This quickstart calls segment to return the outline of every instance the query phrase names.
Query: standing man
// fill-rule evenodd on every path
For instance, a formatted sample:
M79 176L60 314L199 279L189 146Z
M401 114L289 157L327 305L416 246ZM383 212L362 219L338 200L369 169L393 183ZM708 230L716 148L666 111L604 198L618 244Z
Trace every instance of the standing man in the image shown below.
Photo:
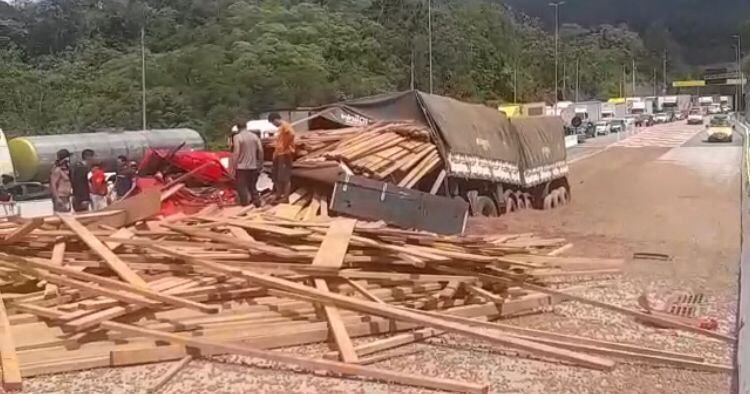
M269 115L268 120L278 128L275 144L275 148L273 156L273 179L277 201L285 203L289 202L289 195L291 191L291 175L295 152L295 134L291 125L287 122L282 120L281 116L277 113L273 113Z
M70 178L70 152L65 149L57 151L57 159L50 175L50 191L52 196L54 212L70 212L71 208L71 199L73 190Z
M73 207L76 212L84 212L90 210L91 202L89 182L88 178L95 154L93 150L89 149L85 149L82 153L82 161L75 163L71 169L71 173L70 177L73 189Z
M118 158L115 186L115 193L118 200L128 195L135 186L134 177L135 179L135 170L131 165L126 156L120 155Z
M264 155L261 142L257 135L247 130L246 126L243 122L237 125L238 132L232 136L232 169L234 174L240 205L245 206L249 206L248 191L255 207L261 207L260 197L257 188L258 177L263 165Z

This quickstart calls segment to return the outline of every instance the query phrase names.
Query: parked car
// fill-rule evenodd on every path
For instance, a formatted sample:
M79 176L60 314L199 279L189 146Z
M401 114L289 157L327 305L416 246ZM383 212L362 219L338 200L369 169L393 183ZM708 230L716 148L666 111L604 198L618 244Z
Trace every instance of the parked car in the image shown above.
M628 115L625 117L626 129L628 130L632 130L636 125L636 121L639 116L640 115Z
M610 134L611 130L610 123L606 121L601 121L596 123L595 127L595 131L596 135L606 135Z
M675 119L676 121L685 120L687 117L686 113L682 112L683 111L679 111L674 113L675 115Z
M687 118L687 124L690 125L700 125L704 124L704 117L701 110L699 109L694 109L696 110L691 110Z
M627 123L625 119L614 119L610 121L610 126L611 132L622 132L627 131Z
M634 124L638 127L648 127L653 125L654 124L654 120L653 115L647 114L642 114L637 117Z
M660 113L656 113L654 116L654 122L657 123L665 123L669 122L669 115L666 113L662 112Z

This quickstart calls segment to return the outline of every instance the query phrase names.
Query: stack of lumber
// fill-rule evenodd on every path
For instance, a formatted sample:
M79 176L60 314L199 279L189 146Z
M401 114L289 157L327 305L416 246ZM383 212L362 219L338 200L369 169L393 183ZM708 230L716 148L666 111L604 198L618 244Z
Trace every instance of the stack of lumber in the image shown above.
M364 127L329 130L321 130L305 133L298 136L297 141L298 162L310 166L320 162L330 161L339 162L355 174L393 183L405 188L412 188L444 165L436 147L430 140L429 130L417 124L405 122L379 123Z
M515 350L531 357L606 371L616 367L613 359L723 372L732 367L705 363L700 356L510 326L492 321L539 311L564 300L573 300L649 320L664 320L644 313L572 295L565 289L551 289L542 280L554 275L612 275L623 263L618 260L555 256L567 246L564 240L539 238L531 234L450 237L390 228L346 218L299 221L274 211L248 213L233 209L219 210L212 208L198 214L143 221L116 228L101 224L100 215L75 216L61 215L37 220L0 221L0 346L4 387L19 388L24 377L86 369L182 360L158 383L159 387L193 358L224 354L243 355L292 365L307 371L458 392L483 393L489 389L480 382L464 382L437 377L417 376L367 365L404 354L391 349L448 332L483 341L494 347ZM314 359L272 349L330 341L333 348ZM695 327L672 326L731 342L732 338ZM376 335L386 336L365 345L356 345L352 338Z

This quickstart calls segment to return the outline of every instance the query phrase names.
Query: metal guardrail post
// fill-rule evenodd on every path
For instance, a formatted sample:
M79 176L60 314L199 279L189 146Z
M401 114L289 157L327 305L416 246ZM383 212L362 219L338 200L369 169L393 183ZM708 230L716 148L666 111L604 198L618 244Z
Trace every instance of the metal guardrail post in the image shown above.
M736 123L742 130L743 140L741 200L741 250L739 284L739 298L737 314L737 341L735 353L735 372L732 383L732 393L750 394L750 183L750 136L750 125L747 119L738 114L735 119Z

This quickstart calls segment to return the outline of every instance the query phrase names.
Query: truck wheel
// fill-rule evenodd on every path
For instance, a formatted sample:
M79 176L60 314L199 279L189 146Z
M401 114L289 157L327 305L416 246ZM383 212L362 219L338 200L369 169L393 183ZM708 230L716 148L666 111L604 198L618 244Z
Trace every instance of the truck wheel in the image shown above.
M561 187L557 189L557 198L558 206L566 205L568 201L567 190L563 187Z
M515 200L517 203L518 210L526 209L530 208L530 207L526 205L526 202L521 192L516 192L514 196Z
M517 208L515 200L511 196L507 196L504 203L505 205L505 214L508 214L513 212L517 210Z
M544 199L543 204L543 210L548 210L552 209L552 194L548 194Z
M533 207L532 197L530 193L523 193L522 197L524 201L527 208L528 209L532 209Z
M477 212L474 216L497 217L498 215L497 208L491 198L486 196L478 196L476 200Z

